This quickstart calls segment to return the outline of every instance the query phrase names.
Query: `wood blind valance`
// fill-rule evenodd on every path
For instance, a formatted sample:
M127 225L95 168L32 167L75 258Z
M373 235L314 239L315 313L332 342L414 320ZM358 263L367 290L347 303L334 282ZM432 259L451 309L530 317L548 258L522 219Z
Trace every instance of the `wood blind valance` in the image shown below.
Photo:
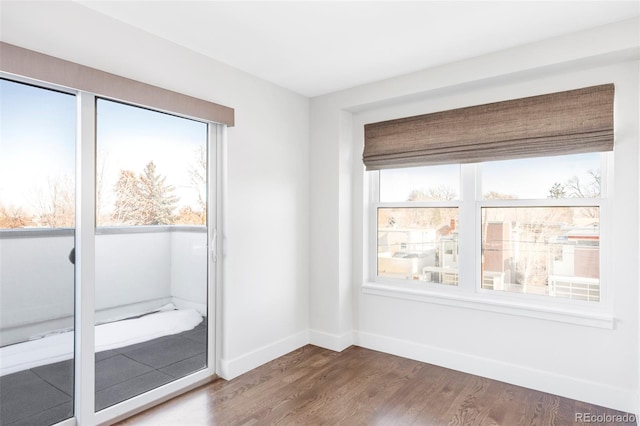
M573 90L462 108L381 122L365 125L365 142L363 160L367 170L441 164L464 163L606 151L613 150L614 131L613 126L613 112L614 84L607 84Z
M211 102L144 83L37 52L6 43L0 41L0 70L9 73L78 90L90 92L94 94L125 102L212 122L234 126L234 109Z

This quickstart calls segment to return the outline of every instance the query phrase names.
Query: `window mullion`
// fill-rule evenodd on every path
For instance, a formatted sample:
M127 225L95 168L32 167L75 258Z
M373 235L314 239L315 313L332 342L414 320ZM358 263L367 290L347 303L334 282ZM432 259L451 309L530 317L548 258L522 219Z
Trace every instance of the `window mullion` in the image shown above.
M445 201L427 201L419 202L421 201L401 202L381 202L377 203L376 207L379 208L460 208L460 202L456 200L447 200Z
M459 287L462 291L471 293L475 291L477 278L480 276L477 270L478 260L478 241L479 234L475 231L478 229L479 217L476 206L476 201L478 190L478 164L463 164L461 167L461 203L459 209L459 253L461 261L459 263Z
M93 424L95 407L95 331L94 327L95 319L95 96L84 91L77 94L78 102L77 170L76 211L78 212L76 226L76 284L75 367L75 413L78 424Z
M369 184L369 191L370 208L369 221L369 233L368 235L369 241L365 243L370 249L368 250L369 254L366 271L370 281L375 281L377 278L377 251L378 217L377 212L380 205L380 171L373 171L368 173L370 177Z

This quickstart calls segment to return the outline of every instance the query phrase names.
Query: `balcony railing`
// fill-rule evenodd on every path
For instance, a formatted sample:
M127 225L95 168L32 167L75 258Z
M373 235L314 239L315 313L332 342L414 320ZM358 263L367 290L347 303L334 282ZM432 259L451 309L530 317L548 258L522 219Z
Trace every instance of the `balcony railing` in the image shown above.
M205 226L140 226L136 227L112 227L98 228L96 232L96 259L95 292L96 323L108 322L157 309L169 302L179 307L194 307L206 316L207 278L207 235ZM16 343L73 327L74 299L74 266L68 257L74 246L74 229L53 229L27 228L14 230L0 230L0 346Z

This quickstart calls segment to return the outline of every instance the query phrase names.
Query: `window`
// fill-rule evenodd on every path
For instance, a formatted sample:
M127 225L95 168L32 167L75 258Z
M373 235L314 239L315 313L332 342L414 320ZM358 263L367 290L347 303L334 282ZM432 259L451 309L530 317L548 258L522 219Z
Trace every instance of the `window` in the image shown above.
M119 357L101 349L112 343L96 338L95 377L95 410L100 411L207 367L208 266L207 191L208 147L214 148L217 140L208 140L209 127L208 123L101 98L96 98L96 195L95 266L96 274L95 297L95 334L100 337L109 329L129 328L138 344L118 346ZM135 377L139 374L145 378L145 386L134 384L133 380L115 380L107 371L125 368ZM176 329L169 333L159 332L157 323L171 320ZM146 313L144 321L135 322L138 312ZM117 397L113 393L113 387L119 388Z
M363 286L364 292L454 305L611 328L610 299L600 284L607 273L600 248L608 240L607 211L607 165L611 163L614 146L614 84L604 84L582 88L364 124L363 162L370 175L370 215L368 283Z
M204 225L206 220L207 128L206 123L104 99L97 99L97 143L96 220L98 226L179 225Z
M457 285L458 243L458 216L460 185L460 165L455 165L436 166L386 170L380 171L379 200L377 207L377 276L452 285Z
M542 158L535 158L484 163L481 167L482 199L479 203L481 211L481 264L483 289L532 294L590 301L600 301L600 215L602 190L602 155L597 153Z
M74 245L75 223L76 95L0 78L0 341L0 424L53 424L73 417L75 398L74 309L74 269L68 257Z
M600 220L606 186L605 169L607 154L601 153L584 154L478 163L383 170L371 173L378 197L371 203L377 238L375 276L376 281L390 284L410 281L437 288L460 285L459 272L461 263L474 264L479 279L474 286L466 286L469 292L513 293L594 302L600 301ZM466 258L460 255L461 236L467 243ZM463 193L460 188L475 189ZM473 218L462 222L461 217Z
M0 138L1 142L0 159L0 229L31 228L73 228L75 221L75 175L76 101L75 95L47 89L0 78L0 111Z

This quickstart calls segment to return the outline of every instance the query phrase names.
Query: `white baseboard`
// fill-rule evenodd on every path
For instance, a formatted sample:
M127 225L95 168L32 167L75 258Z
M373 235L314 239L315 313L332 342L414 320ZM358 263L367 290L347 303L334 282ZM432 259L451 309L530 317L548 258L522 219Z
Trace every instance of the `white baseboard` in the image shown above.
M231 359L220 359L220 367L219 376L227 380L230 380L236 377L290 352L308 344L309 342L309 332L305 330L254 350L238 357Z
M638 395L634 391L514 364L501 362L468 354L375 334L358 331L350 331L339 335L315 330L305 330L232 359L221 359L219 375L226 380L230 380L307 344L311 344L334 351L340 352L354 344L362 347L435 365L528 388L630 413L638 413Z
M340 352L354 344L354 331L349 331L340 335L336 334L328 333L317 330L309 329L309 343L320 347L338 352Z
M435 365L528 388L630 413L634 413L638 411L636 393L630 390L593 382L572 377L480 357L380 335L363 332L355 332L354 344L362 347L387 353Z

